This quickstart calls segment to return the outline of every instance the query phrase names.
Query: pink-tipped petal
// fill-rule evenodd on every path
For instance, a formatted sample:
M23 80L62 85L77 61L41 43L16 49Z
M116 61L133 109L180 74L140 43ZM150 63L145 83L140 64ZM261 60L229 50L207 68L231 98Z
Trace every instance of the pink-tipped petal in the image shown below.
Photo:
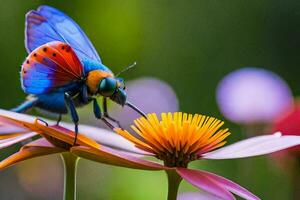
M226 189L216 181L208 176L202 171L198 170L194 170L183 168L177 168L176 170L181 177L193 185L210 193L225 200L235 200L235 197Z
M295 146L300 145L300 136L284 136L279 132L278 132L271 135L259 136L243 140L219 149L199 156L206 159L227 159L242 158L262 155L271 153Z
M209 172L202 171L202 173L209 177L215 181L220 185L225 188L229 191L245 199L250 200L259 200L260 198L256 196L244 188L237 184L233 182L232 181L225 178Z
M19 136L12 138L1 140L0 141L0 149L5 148L12 145L25 140L31 138L36 135L38 134L35 132L28 132L30 133L26 133L22 134Z
M221 198L217 197L216 196L209 193L202 191L204 192L190 192L180 193L178 196L177 200L222 200Z
M100 149L98 149L82 146L76 146L71 148L71 153L83 158L95 161L100 163L107 164L124 167L137 169L148 170L162 170L167 169L169 168L163 166L163 165L150 161L141 159L135 156L133 156L124 152L107 147L102 146Z

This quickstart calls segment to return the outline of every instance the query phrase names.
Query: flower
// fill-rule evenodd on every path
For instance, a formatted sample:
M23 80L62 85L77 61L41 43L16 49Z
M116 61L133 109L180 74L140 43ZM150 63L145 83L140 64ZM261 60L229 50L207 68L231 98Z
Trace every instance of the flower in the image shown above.
M162 113L160 121L155 114L148 114L148 118L140 118L134 121L135 125L131 126L138 136L135 136L127 131L116 127L115 131L133 143L138 148L163 161L163 164L143 159L139 157L124 154L121 152L109 151L117 157L110 161L110 165L117 159L122 159L122 163L116 162L113 164L137 169L154 170L166 170L169 180L169 195L168 199L175 199L179 183L184 179L195 186L204 190L220 198L228 200L235 199L232 193L247 199L260 199L237 184L227 179L209 172L201 170L188 169L188 165L191 161L199 159L225 159L242 158L261 155L270 153L300 144L300 137L296 136L283 136L279 133L263 136L259 136L244 140L228 146L220 148L226 143L225 139L230 134L227 129L222 129L223 122L215 118L203 116L197 114L193 115L184 113ZM104 151L90 147L77 146L71 148L71 152L81 157L99 162L103 162L102 156Z
M218 85L216 94L217 96L217 102L222 113L225 117L234 122L243 124L264 123L269 123L273 121L275 116L279 114L292 104L293 98L289 87L286 82L273 72L263 69L247 67L232 72L223 78Z
M159 159L163 161L165 166L170 167L187 167L189 162L200 158L202 154L206 153L219 147L223 146L226 142L224 141L230 134L227 129L220 129L224 122L214 118L196 114L193 116L192 114L180 113L175 112L173 115L170 113L164 113L161 115L162 119L160 122L155 114L149 114L148 119L142 118L135 120L135 127L133 124L132 129L143 139L141 140L132 136L129 132L118 129L116 131L125 138L134 143L137 147L154 155Z

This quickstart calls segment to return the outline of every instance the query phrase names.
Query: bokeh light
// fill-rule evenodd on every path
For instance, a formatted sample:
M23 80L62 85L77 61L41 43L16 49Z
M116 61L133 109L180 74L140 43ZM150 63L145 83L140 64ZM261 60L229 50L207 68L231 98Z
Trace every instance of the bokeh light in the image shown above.
M264 123L272 122L272 120L290 106L292 105L293 99L291 91L285 81L280 78L279 76L272 72L264 69L247 67L249 68L243 68L232 72L224 77L219 84L216 95L217 100L220 110L225 117L234 122L243 124Z
M284 113L281 114L276 117L272 126L272 131L278 131L282 132L283 135L300 135L300 102L299 100L295 100L295 104L287 108ZM295 147L290 149L290 152L293 152L293 155L295 155L299 156L300 154L300 147Z
M126 86L126 91L128 96L128 100L135 105L140 108L143 112L148 113L154 113L159 114L163 112L173 112L178 111L179 107L179 103L175 92L170 85L163 81L156 78L148 77L144 77L133 80L127 81ZM134 119L135 119L141 116L131 109L127 107L121 108L118 106L114 106L112 111L112 115L119 119L122 125L127 128L131 125Z

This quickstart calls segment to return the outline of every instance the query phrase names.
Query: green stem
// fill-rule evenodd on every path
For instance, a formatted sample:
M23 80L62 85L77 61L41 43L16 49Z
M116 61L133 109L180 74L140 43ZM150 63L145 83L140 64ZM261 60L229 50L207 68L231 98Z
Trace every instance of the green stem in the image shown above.
M167 200L176 200L177 198L178 191L180 183L182 179L175 170L166 170L167 175L168 179L168 195Z
M66 152L61 154L61 157L63 161L64 165L64 200L76 200L76 177L77 165L79 158L76 156L68 152Z
M300 176L300 170L299 172L300 166L300 161L297 157L295 165L293 168L292 173L293 192L293 199L295 199L295 200L300 198L300 186L299 182Z

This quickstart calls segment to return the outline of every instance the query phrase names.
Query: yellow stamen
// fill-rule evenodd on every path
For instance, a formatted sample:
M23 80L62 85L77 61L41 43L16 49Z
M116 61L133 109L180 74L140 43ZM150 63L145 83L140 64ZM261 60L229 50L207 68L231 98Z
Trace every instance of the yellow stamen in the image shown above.
M148 114L147 119L143 117L136 119L131 127L141 138L136 137L125 130L118 128L115 129L115 131L136 145L134 146L154 154L160 159L164 160L165 164L169 166L186 166L189 161L196 159L199 155L223 146L227 142L225 140L230 134L227 129L221 129L224 123L224 122L212 117L196 114L195 115L178 112L172 113L162 113L160 121L155 114Z

